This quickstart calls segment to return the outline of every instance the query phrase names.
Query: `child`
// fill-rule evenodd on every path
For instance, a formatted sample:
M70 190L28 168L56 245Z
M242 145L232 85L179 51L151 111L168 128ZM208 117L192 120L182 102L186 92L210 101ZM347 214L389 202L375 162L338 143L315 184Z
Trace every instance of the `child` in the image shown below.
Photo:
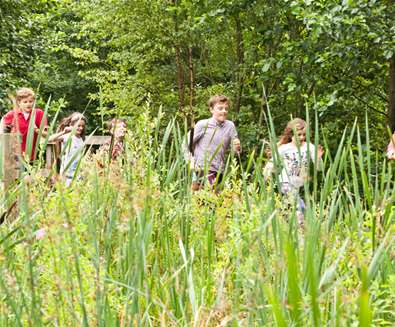
M58 141L62 142L62 154L60 174L64 176L66 186L69 186L74 177L79 162L83 155L85 132L86 119L80 112L74 112L74 113L63 119L58 128L58 132L52 135L49 139L50 142L54 142Z
M222 179L225 163L225 153L233 144L233 150L239 154L241 150L240 142L234 123L226 119L228 113L230 102L226 96L222 95L215 95L210 98L208 102L209 107L212 117L208 119L197 121L194 131L192 146L194 150L193 157L190 157L191 165L195 171L194 180L192 186L192 190L199 190L202 186L202 179L207 179L210 184L220 183Z
M108 154L108 158L112 160L116 160L124 151L124 138L126 134L127 130L126 119L114 118L107 123L109 131L112 137L110 141L102 145L99 150L99 154L103 155ZM110 155L110 150L111 152L111 158Z
M15 105L14 109L6 114L1 121L1 130L13 133L19 133L21 136L21 150L23 155L30 151L30 161L34 160L35 157L37 138L40 128L43 127L42 136L46 136L46 131L47 121L43 111L38 108L33 108L35 101L35 93L30 88L21 88L16 91ZM32 149L27 149L27 141L29 129L29 125L34 112L33 135Z
M310 158L314 163L316 149L312 143L306 143L306 122L299 118L295 118L288 123L278 144L278 153L283 166L283 168L279 177L280 185L280 189L283 194L288 194L294 196L297 200L298 204L297 209L297 216L300 224L301 223L304 215L304 202L299 193L299 189L308 179L308 172L307 174L309 160L308 153L309 152ZM318 144L317 153L317 169L321 170L323 165L322 158L324 151L322 147Z

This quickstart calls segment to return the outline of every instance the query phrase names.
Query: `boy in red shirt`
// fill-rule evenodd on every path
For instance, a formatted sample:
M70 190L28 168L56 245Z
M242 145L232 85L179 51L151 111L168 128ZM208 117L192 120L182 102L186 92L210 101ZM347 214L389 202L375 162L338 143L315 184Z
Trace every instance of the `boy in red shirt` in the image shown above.
M7 130L8 132L15 133L19 133L21 140L21 148L23 155L30 150L27 147L27 141L30 121L34 113L34 123L32 127L34 128L33 135L33 142L30 154L30 160L35 160L35 152L38 133L41 126L46 127L47 125L47 121L43 111L38 108L33 108L35 101L35 93L30 88L22 88L16 91L16 104L15 108L4 116L1 122L1 126L3 131ZM45 128L43 128L42 135L46 136Z

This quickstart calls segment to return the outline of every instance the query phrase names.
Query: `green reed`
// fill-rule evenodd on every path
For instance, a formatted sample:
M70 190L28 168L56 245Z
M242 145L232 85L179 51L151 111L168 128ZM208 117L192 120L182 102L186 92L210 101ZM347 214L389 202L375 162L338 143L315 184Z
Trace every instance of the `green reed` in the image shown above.
M30 180L22 177L8 195L18 200L17 208L0 227L0 285L2 300L0 307L1 325L76 325L123 326L127 325L156 326L273 326L297 326L390 325L394 323L393 304L394 201L393 167L381 154L371 151L367 120L362 128L356 122L340 135L337 149L326 149L324 156L324 170L320 173L312 163L311 180L303 187L306 209L303 227L298 224L294 202L287 203L279 192L277 174L266 180L262 173L265 163L260 150L246 153L243 161L232 155L228 159L221 193L208 188L191 193L191 171L184 159L183 145L187 139L185 126L172 119L165 127L162 115L152 118L148 106L143 115L132 121L123 160L99 169L94 159L82 160L80 170L82 181L75 180L68 189L59 182L53 187L39 173L40 164L29 169ZM327 143L326 136L321 133L318 117L314 114L306 138L315 145ZM277 172L282 168L277 151L275 129L269 110L267 119L268 133ZM39 229L45 229L45 236L37 237Z

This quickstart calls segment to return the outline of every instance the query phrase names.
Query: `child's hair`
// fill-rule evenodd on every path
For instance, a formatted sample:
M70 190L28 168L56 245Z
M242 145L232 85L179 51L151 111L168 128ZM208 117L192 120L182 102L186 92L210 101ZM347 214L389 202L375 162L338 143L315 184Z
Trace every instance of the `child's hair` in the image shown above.
M58 127L57 130L59 132L63 131L66 127L71 126L72 126L76 123L81 120L85 122L86 123L87 121L83 114L78 112L74 112L68 116L64 118L63 118ZM85 135L85 129L81 136L84 137Z
M110 120L106 123L107 127L110 133L113 133L113 131L115 127L116 124L120 123L124 123L126 126L127 122L126 124L126 119L120 118L114 118Z
M213 95L215 96L211 96L208 102L208 104L209 108L213 108L217 103L226 104L230 105L230 101L229 98L223 95Z
M16 107L21 100L30 96L31 96L34 98L35 98L35 94L33 90L29 88L24 87L19 89L15 92L15 97L14 94L8 94L9 98L14 106Z
M29 88L24 87L22 88L21 88L16 91L16 95L15 99L16 103L17 103L23 99L32 96L34 98L35 98L35 94L33 90Z
M289 121L281 137L280 138L278 145L286 144L291 142L292 140L292 136L294 135L294 131L298 132L299 131L306 130L307 125L306 123L303 119L299 118L292 119L294 120Z

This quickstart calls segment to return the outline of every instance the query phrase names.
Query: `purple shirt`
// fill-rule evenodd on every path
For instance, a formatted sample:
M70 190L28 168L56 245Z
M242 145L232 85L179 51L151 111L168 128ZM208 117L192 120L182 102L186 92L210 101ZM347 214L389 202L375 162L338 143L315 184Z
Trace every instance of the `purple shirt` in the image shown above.
M222 172L224 170L225 162L225 154L232 144L233 139L238 137L234 123L232 121L226 120L222 123L218 123L214 118L208 118L210 119L201 120L196 123L194 131L194 136L193 140L195 165L197 167L203 169L207 166L209 171L218 171Z

